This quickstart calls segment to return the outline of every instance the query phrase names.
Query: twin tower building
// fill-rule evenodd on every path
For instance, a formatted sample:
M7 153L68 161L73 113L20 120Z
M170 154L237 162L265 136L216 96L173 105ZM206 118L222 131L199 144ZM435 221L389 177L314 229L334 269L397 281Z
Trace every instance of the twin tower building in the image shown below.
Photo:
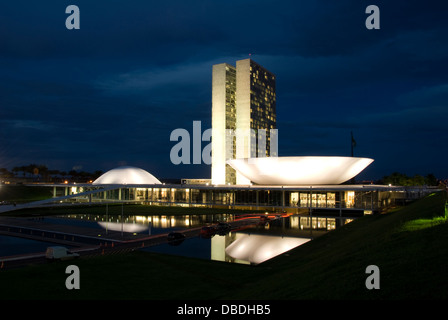
M275 75L250 59L236 61L236 67L225 63L213 65L212 86L212 153L211 164L212 169L211 176L212 184L250 184L249 180L237 172L226 163L227 160L237 158L246 158L278 156L278 140L276 124L276 104Z

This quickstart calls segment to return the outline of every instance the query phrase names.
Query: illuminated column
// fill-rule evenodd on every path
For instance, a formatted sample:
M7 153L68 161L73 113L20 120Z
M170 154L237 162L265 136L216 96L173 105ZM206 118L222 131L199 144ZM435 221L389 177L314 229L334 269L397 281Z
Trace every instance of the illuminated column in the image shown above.
M227 148L226 129L233 129L235 125L235 68L225 63L213 66L212 85L212 169L211 174L212 184L224 184L232 181L226 181L226 171L234 169L226 167L226 160L234 155L227 155Z
M271 130L276 130L276 109L275 76L267 70L250 59L236 61L236 132L240 131L244 132L244 146L238 145L238 140L241 144L242 139L238 139L237 142L237 158L250 158L271 156L271 134ZM237 184L249 184L250 180L237 173ZM277 148L277 137L275 134L273 141ZM276 150L272 155L278 156Z
M251 87L250 82L251 74L250 59L240 60L236 62L236 80L237 84L236 99L236 128L237 133L236 146L237 158L250 158L256 155L251 154L252 147L251 130ZM242 185L250 184L250 180L245 177L238 172L236 174L236 183Z
M226 164L226 160L236 158L251 158L259 156L277 156L277 135L271 136L271 130L276 131L276 111L275 76L271 73L250 59L236 61L236 67L224 63L213 66L212 89L212 161L211 178L213 184L237 184L246 185L250 184L250 180L238 173L233 168ZM271 142L275 147L271 155Z
M212 88L212 170L211 174L212 184L225 184L225 64L213 65Z

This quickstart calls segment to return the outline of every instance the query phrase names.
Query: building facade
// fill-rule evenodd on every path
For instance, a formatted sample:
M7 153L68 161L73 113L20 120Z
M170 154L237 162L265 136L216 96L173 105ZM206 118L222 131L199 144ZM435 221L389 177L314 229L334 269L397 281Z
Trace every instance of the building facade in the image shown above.
M212 89L212 169L211 178L213 184L250 184L249 180L237 172L225 162L230 159L277 156L276 109L275 75L250 59L236 61L236 67L224 63L213 66Z
M213 65L212 88L212 156L211 175L212 183L217 184L235 184L236 180L236 174L235 170L225 163L228 157L235 158L236 145L233 138L227 135L228 130L236 130L236 68L228 64L224 64ZM231 143L226 139L232 139Z
M58 185L46 185L53 188L53 198L44 201L59 203L66 202L111 203L135 203L152 205L219 208L260 210L272 212L286 212L295 214L332 215L346 216L379 213L391 206L402 205L437 191L439 189L428 187L404 187L373 185L349 185L327 186L291 186L287 187L271 186L223 186L201 185L125 185L95 186L90 184Z

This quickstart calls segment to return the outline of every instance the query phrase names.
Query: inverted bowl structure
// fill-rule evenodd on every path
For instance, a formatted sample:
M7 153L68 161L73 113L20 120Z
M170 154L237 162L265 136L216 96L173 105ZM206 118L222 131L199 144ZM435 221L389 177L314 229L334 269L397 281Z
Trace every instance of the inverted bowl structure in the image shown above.
M327 156L295 156L293 157L273 157L255 158L235 159L229 160L226 162L238 172L250 180L254 183L262 185L331 185L344 183L358 174L375 160L369 158L349 157Z

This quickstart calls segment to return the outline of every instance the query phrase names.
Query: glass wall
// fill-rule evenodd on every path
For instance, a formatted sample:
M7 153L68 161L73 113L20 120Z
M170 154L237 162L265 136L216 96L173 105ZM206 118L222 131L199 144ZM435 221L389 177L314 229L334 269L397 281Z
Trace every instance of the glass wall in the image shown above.
M314 208L336 208L336 192L289 192L290 197L289 206L294 207L309 208L310 206Z
M203 187L193 188L178 187L130 188L125 187L104 191L98 190L98 193L86 194L80 192L95 191L97 188L66 186L63 192L56 190L56 194L61 195L79 194L79 198L74 198L66 201L132 201L150 203L170 203L184 205L213 205L236 206L269 207L280 209L293 208L335 208L360 209L373 211L391 203L390 199L399 197L393 192L380 192L376 190L357 190L353 191L347 190L342 191L336 190L329 191L317 190L286 190L278 188L267 189L263 188L217 188L213 187L207 188Z

